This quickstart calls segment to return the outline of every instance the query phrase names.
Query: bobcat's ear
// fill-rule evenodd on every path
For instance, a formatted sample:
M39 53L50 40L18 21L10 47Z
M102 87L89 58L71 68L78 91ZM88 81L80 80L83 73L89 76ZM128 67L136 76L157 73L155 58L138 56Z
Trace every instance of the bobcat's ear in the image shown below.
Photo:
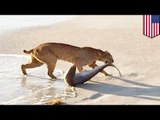
M104 52L108 53L110 52L106 51Z
M99 51L98 54L100 57L102 55Z
M111 54L107 51L104 52L110 55Z

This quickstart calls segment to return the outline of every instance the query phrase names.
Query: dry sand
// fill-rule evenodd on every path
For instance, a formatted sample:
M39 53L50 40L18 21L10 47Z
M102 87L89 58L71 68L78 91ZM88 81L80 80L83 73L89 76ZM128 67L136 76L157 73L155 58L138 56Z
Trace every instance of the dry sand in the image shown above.
M107 77L100 73L96 76L91 81L77 87L76 88L78 95L76 98L71 98L64 101L69 104L106 104L104 105L113 104L160 104L160 79L159 75L160 71L160 38L159 36L153 39L146 37L142 34L142 16L108 16L110 15L102 16L81 16L69 21L62 22L52 26L40 27L35 27L19 30L9 33L5 35L0 38L0 53L11 54L23 54L22 51L24 49L28 50L42 43L47 42L57 42L66 43L82 47L83 46L88 46L97 48L109 51L113 56L115 62L114 63L121 71L123 78L119 78L118 72L113 68L109 67L104 69L113 76ZM67 62L59 61L57 65L58 69L66 70L72 65Z

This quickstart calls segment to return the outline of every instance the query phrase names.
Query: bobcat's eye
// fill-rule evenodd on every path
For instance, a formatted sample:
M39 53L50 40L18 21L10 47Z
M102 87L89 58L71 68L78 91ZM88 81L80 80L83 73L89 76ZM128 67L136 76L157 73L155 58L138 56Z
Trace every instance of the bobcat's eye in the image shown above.
M104 62L107 63L108 63L108 61Z

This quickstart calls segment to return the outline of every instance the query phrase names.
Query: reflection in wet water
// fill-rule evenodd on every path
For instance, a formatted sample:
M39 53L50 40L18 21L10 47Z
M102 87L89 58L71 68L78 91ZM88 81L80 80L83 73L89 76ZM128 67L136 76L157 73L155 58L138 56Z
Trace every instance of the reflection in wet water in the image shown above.
M59 98L63 100L68 98L75 97L76 97L76 92L73 88L69 88L64 82L62 78L63 78L63 72L62 72L55 70L55 76L60 79L54 80L52 80L46 75L45 66L40 67L36 69L28 70L29 75L27 76L22 76L21 71L19 66L25 61L25 58L21 57L11 56L6 56L4 57L0 56L0 63L4 62L3 63L3 69L0 70L0 104L44 104L50 100L51 100L55 98ZM12 61L14 65L13 66L11 62L9 61Z
M68 98L75 97L76 97L76 92L73 88L66 86L63 80L62 79L60 80L50 81L52 80L46 80L48 81L41 83L43 84L37 84L37 82L35 83L31 82L31 80L26 80L31 78L23 77L22 78L21 83L20 83L22 87L26 88L30 93L29 97L28 95L27 98L28 99L32 99L32 102L36 104L43 104L50 100L57 98L59 98L63 100Z

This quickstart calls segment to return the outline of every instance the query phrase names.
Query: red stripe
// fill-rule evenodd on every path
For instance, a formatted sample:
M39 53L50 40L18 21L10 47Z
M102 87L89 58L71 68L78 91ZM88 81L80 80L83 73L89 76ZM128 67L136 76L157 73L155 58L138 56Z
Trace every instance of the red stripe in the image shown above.
M151 15L149 15L149 36L152 37L152 27L151 18L150 20Z
M156 28L156 23L154 23L154 28L155 32L154 30L154 36L158 35L157 34L157 29L156 31L157 26Z
M160 35L160 22L158 27L159 29L158 30Z
M155 28L156 23L153 23L154 28L152 29L154 29L153 36L154 38L155 36L155 31L156 33Z
M157 35L159 35L159 23L157 23Z
M151 37L154 37L154 23L152 23L151 30Z
M156 25L156 37L158 34L158 22Z
M147 17L146 21L147 20L146 24L148 25L146 25L147 33L146 35L148 36L149 34L149 28L148 30L149 26L149 22L148 15L145 17Z
M149 15L147 15L147 28L146 26L147 30L147 36L150 36L150 31L149 33L150 27L149 23L150 23Z
M145 15L143 15L143 34L145 34Z

